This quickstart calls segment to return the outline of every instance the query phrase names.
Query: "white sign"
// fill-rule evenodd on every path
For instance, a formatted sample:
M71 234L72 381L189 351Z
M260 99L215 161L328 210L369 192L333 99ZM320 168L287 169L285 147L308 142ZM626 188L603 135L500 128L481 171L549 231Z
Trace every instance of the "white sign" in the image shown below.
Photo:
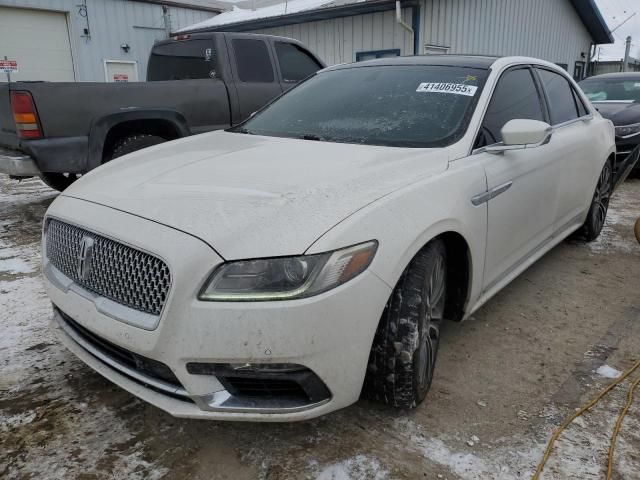
M0 71L1 71L6 74L17 73L18 73L18 68L17 61L15 60L4 60L0 59Z
M415 92L432 93L444 93L469 96L474 96L477 90L477 86L472 85L449 83L434 83L427 82L423 83L420 83Z

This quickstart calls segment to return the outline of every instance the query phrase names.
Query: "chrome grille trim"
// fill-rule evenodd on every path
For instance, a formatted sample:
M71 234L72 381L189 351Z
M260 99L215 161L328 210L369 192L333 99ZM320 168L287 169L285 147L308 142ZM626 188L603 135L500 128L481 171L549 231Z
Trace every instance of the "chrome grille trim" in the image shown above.
M168 267L164 261L152 255L85 229L52 218L47 221L45 233L45 249L47 260L57 269L76 284L98 295L138 311L157 316L161 313L167 299L171 283L171 275ZM94 241L88 276L80 278L77 266L82 240L87 236Z

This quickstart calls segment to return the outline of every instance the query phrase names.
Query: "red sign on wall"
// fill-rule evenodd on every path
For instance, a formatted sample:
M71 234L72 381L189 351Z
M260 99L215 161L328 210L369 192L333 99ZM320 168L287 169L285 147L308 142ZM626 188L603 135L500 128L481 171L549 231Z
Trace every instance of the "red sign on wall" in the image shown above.
M11 73L16 73L18 72L18 68L17 61L15 60L8 60L0 59L0 71L4 73L10 74Z
M128 78L129 78L127 74L118 73L114 73L113 76L113 81L116 82L128 82Z

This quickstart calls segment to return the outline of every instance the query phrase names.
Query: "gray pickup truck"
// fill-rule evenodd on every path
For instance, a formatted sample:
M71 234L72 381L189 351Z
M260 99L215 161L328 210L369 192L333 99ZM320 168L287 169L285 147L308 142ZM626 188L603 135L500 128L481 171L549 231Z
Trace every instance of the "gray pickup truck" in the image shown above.
M149 58L146 83L80 83L18 82L0 85L0 172L17 179L39 175L52 189L63 190L80 175L114 158L152 145L186 136L229 127L241 122L254 112L307 76L324 67L323 62L300 43L288 38L237 33L212 33L181 36L155 44Z

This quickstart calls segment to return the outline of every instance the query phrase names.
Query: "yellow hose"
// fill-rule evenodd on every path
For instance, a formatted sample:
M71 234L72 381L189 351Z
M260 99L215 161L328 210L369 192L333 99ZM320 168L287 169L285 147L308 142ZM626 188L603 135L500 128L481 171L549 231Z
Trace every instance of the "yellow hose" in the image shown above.
M629 389L627 396L627 400L625 405L618 416L611 438L608 454L608 464L606 480L611 480L612 477L614 452L616 441L624 419L633 402L635 390L640 383L640 377L634 381Z
M594 398L589 402L567 418L554 432L550 438L542 458L535 471L532 480L538 480L551 453L555 442L564 430L578 417L587 411L616 386L622 382L637 369L640 368L640 360L634 366L629 369L620 377L605 388ZM612 450L610 450L610 455L612 455ZM610 456L610 463L612 461Z

